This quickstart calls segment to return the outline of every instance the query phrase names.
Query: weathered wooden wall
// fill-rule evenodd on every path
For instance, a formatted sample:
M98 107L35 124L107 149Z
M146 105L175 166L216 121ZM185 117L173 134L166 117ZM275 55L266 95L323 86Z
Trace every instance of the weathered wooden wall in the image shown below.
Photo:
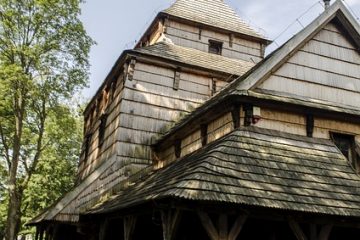
M113 82L116 86L109 90L113 93L109 93L109 98L106 106L94 106L91 110L96 111L96 115L92 112L86 116L85 116L87 124L84 130L84 140L78 170L78 176L79 180L83 179L93 171L104 161L117 153L117 142L115 141L120 119L119 117L121 100L123 96L123 90L124 84L122 74L117 80ZM107 114L104 135L104 141L100 146L99 141L99 131L102 114ZM89 143L86 142L86 138L89 138ZM87 148L86 144L90 144ZM89 118L91 115L92 119Z
M223 43L222 55L226 57L243 60L251 62L257 63L262 60L263 54L261 44L252 41L246 40L234 35L230 41L231 35L222 33L206 29L201 29L197 27L174 21L175 20L168 20L166 26L166 31L165 36L170 39L171 39L173 43L177 45L200 50L208 53L209 40L213 40L218 41ZM229 42L232 41L232 44Z
M359 51L341 32L335 24L330 23L323 29L300 50L293 56L278 70L268 79L263 82L259 87L263 89L278 91L297 95L351 106L360 108L360 56Z
M261 117L259 121L251 126L284 132L303 136L307 136L306 125L306 117L304 114L287 111L282 111L275 109L265 108L261 108ZM314 125L313 136L314 138L331 139L330 134L332 132L354 135L359 143L360 145L360 122L359 124L314 116ZM230 112L228 112L207 124L207 143L210 143L222 137L232 131L234 127L232 116ZM181 158L201 148L201 138L200 125L199 128L181 140ZM174 145L158 151L157 155L160 160L156 166L160 168L176 160ZM244 114L243 107L240 107L240 122L241 126L244 126Z
M205 76L200 74L191 73L184 70L180 72L180 79L178 88L174 89L175 72L179 70L137 62L131 79L121 76L117 82L116 94L107 108L108 115L105 133L105 141L99 149L98 139L100 120L98 119L85 131L93 134L87 159L82 159L79 170L79 175L82 179L88 176L90 172L97 171L102 162L107 161L107 168L88 186L77 197L61 214L68 215L73 212L96 203L103 194L107 192L124 180L152 163L152 156L151 145L157 137L165 132L180 118L192 111L213 94L212 89L214 78L210 75ZM217 92L228 83L216 78ZM194 151L193 147L187 151ZM188 147L184 145L184 150Z

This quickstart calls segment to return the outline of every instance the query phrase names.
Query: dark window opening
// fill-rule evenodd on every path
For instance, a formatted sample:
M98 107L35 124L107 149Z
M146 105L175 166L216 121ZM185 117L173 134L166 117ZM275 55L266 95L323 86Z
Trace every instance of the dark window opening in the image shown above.
M87 134L85 137L84 146L85 144L84 149L84 162L86 162L88 157L90 153L91 140L92 136L91 134Z
M338 148L341 152L349 161L355 169L359 172L360 168L359 163L359 157L356 151L356 147L355 140L354 136L345 134L333 133L331 133L331 137L333 141Z
M104 143L105 137L105 133L107 118L107 114L103 114L100 119L99 132L99 148Z
M223 44L222 42L212 41L214 40L209 40L209 53L220 55L222 54L222 50Z

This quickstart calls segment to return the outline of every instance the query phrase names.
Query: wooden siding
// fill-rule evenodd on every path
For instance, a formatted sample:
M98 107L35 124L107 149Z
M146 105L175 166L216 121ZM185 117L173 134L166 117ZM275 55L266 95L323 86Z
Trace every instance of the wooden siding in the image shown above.
M346 105L359 108L360 106L360 57L359 52L345 36L338 29L336 25L330 23L322 30L301 49L292 56L286 63L259 86L262 89L284 92L297 95Z
M201 148L202 147L201 136L201 132L199 129L181 141L181 157L185 156Z
M262 128L270 129L288 133L306 136L306 120L305 115L298 114L270 109L261 108L261 117L260 121L256 124L254 126Z
M185 47L192 48L206 52L208 52L209 40L213 40L218 41L223 43L222 55L226 57L243 60L251 62L257 63L262 60L263 56L262 55L261 45L255 42L239 38L240 37L233 37L232 44L231 47L230 40L230 35L225 34L212 31L206 29L202 29L200 34L200 28L173 21L168 21L168 26L166 27L166 31L165 36L170 39L174 44Z
M253 126L294 134L299 135L306 136L306 118L304 114L296 114L298 113L280 111L273 109L261 108L261 120ZM358 136L360 137L360 124L336 120L321 118L314 116L314 127L313 138L330 139L330 132L334 132Z
M190 112L211 96L211 85L214 80L211 76L196 75L192 73L180 72L179 88L175 90L173 86L176 69L170 69L137 62L132 80L126 79L125 83L119 80L119 88L115 100L109 105L107 126L105 132L105 140L100 150L98 146L98 130L100 123L99 119L93 128L88 160L82 161L79 175L83 178L93 171L104 161L113 161L108 169L79 195L76 202L67 208L68 213L78 208L86 208L96 202L104 193L109 191L125 179L151 164L153 158L151 145L158 136L163 133L179 119ZM201 147L201 140L197 146L193 143L199 137L197 133L183 142L183 153L191 152ZM215 78L217 91L224 87L227 83ZM170 148L162 157L171 159L174 155L174 149Z
M208 125L208 138L207 136L208 143L210 143L218 139L232 131L234 129L232 117L231 113L228 113L223 116L219 117L219 118L209 124Z
M99 140L100 114L94 119L93 125L89 124L85 130L85 138L90 136L88 149L88 153L85 153L86 149L86 140L84 139L78 170L78 179L81 180L87 176L93 171L104 161L115 154L116 154L116 141L115 141L119 124L119 107L123 93L123 74L116 81L117 84L114 92L109 100L108 106L104 109L104 113L108 114L106 121L104 135L104 140L103 144L99 147Z
M303 136L307 136L306 127L306 118L305 114L302 114L266 108L261 108L261 117L258 123L252 125L259 128L274 130L281 132ZM330 139L330 133L333 132L354 135L360 143L360 123L358 124L336 120L321 118L314 116L314 123L313 138L326 139ZM227 113L222 116L208 123L207 132L207 143L210 143L226 135L234 130L233 122L231 113ZM181 157L186 156L201 148L201 139L200 128L181 140ZM176 160L174 145L158 152L157 155L159 161L157 165L158 168L162 168L169 163ZM240 114L241 126L244 126L244 116L243 107L241 107Z

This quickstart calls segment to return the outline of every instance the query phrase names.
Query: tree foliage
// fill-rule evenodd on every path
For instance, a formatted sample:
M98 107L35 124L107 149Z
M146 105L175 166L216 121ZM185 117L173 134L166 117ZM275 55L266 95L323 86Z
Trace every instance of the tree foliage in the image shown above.
M79 5L82 0L0 0L0 165L5 177L8 202L8 210L6 226L6 239L13 240L19 230L24 194L29 192L29 188L36 179L37 170L56 170L55 168L49 169L46 163L40 164L42 157L59 146L57 139L49 138L55 119L68 98L72 96L87 83L88 67L88 53L93 42L87 35L79 18L80 10Z

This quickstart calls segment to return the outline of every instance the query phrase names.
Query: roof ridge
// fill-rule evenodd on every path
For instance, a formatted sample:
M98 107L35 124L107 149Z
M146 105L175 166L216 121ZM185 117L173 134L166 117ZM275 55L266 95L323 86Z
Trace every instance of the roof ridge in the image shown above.
M214 27L220 28L228 31L241 34L268 41L267 38L253 28L242 19L232 7L222 0L177 0L168 8L161 12L171 16L172 16Z

